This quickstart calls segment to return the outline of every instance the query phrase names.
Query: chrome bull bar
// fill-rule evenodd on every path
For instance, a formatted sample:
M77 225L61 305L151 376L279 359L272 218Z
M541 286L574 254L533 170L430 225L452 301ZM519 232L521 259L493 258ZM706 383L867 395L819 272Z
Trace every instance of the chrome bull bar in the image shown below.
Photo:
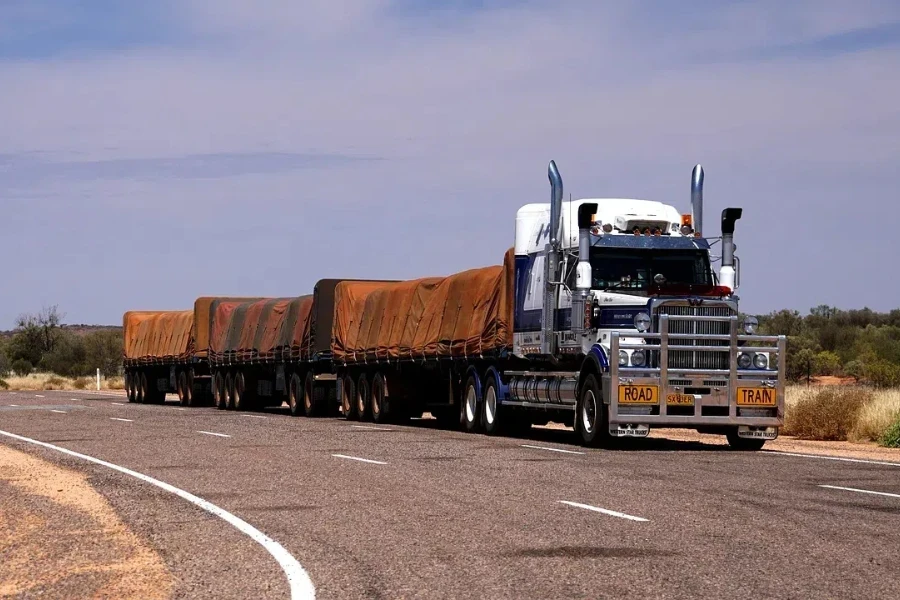
M604 378L603 395L608 408L610 428L629 426L702 427L729 426L748 426L754 428L781 428L784 423L785 390L786 337L739 334L738 316L717 316L671 315L661 314L659 318L659 332L611 332L609 371ZM728 353L728 369L669 367L669 351L708 352ZM729 334L669 334L669 320L729 322ZM744 353L767 353L770 357L766 368L739 369L738 355ZM619 350L644 350L645 366L619 366ZM646 391L622 399L620 392ZM775 391L774 405L770 401L770 389ZM712 345L713 341L719 342L728 341L728 345ZM685 339L699 345L684 345ZM638 343L623 338L638 338Z

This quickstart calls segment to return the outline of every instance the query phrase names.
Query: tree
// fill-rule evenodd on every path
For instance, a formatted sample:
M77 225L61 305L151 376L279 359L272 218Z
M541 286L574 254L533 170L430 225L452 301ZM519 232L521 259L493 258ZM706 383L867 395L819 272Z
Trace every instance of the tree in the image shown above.
M116 375L122 362L123 350L123 339L121 334L116 331L107 330L93 332L85 336L84 343L86 364L91 369L100 368L102 374L107 377Z
M33 365L40 364L45 354L53 351L59 338L61 331L60 327L64 315L58 312L57 305L44 309L38 314L23 314L17 318L15 332L9 346L9 358L14 361L19 359L26 360Z
M840 358L836 353L826 350L816 354L814 361L814 374L830 376L837 375L840 370L841 364Z

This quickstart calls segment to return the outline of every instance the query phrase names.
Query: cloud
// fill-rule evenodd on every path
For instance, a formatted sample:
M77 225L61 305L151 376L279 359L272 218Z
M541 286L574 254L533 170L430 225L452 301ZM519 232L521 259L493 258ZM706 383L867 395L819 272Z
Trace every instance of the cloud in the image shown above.
M99 45L84 18L69 26L62 11L55 32L66 44L0 62L0 192L17 210L18 232L0 242L4 254L24 245L34 252L28 264L49 282L66 270L66 259L50 260L75 246L113 290L98 302L35 280L14 279L6 321L44 299L61 304L74 320L116 322L119 312L136 305L189 305L193 297L209 293L305 293L320 276L409 277L445 273L498 261L512 241L515 208L548 198L547 161L556 159L573 196L633 196L659 199L687 209L690 168L699 161L707 168L707 220L731 204L746 208L737 233L743 261L743 297L748 311L821 304L889 308L900 291L900 284L886 280L881 287L835 285L835 273L859 272L869 279L879 276L869 257L900 252L893 238L864 236L848 244L847 207L859 215L884 213L900 177L894 174L900 121L894 100L900 93L894 24L900 19L894 3L711 1L661 8L658 3L414 2L224 2L159 3L153 16L120 14L118 22L137 42ZM68 231L36 252L27 235L39 220L44 230ZM202 271L182 257L200 248L213 258ZM250 253L233 251L235 239L244 247L278 249ZM91 237L70 228L73 218Z

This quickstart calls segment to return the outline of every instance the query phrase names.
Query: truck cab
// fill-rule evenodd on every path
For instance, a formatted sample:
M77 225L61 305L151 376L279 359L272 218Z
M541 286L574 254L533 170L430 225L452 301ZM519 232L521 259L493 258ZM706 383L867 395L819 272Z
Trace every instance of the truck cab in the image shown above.
M722 214L722 236L713 239L702 234L702 167L697 164L692 175L691 210L681 213L674 206L650 200L619 198L586 198L561 202L562 177L550 162L551 202L522 205L517 214L515 246L516 263L513 355L534 365L530 377L537 380L541 362L556 374L569 372L576 401L575 427L587 442L596 437L646 437L651 426L693 428L705 432L725 434L732 446L753 449L774 438L783 424L785 337L756 335L757 319L740 316L738 305L739 263L734 254L733 233L742 209L726 208ZM595 389L591 400L585 389L588 378ZM711 250L719 242L722 257L714 257Z

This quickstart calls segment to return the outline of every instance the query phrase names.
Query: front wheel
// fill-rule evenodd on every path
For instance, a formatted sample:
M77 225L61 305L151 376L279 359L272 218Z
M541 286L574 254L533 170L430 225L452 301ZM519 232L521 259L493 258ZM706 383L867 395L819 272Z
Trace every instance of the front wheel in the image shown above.
M579 433L582 444L586 446L598 446L608 433L603 431L605 421L604 414L605 409L602 399L602 395L600 386L595 375L591 374L587 376L582 386L579 399L576 408L576 428Z
M762 449L766 441L765 439L751 438L740 438L736 429L732 429L726 434L726 438L731 449L741 451L758 451Z

